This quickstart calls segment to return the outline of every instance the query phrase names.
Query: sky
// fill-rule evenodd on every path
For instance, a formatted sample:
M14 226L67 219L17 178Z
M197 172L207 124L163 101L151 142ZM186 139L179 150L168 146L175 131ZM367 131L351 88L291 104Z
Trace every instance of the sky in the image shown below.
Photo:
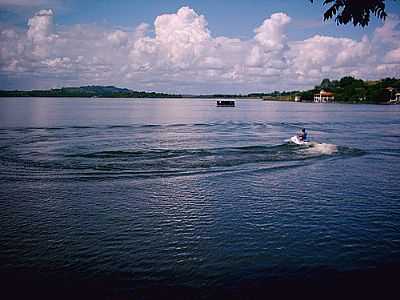
M194 0L190 1L168 0L116 0L112 1L98 0L0 0L0 89L44 89L68 86L99 85L112 85L138 90L185 94L237 93L266 92L277 90L305 90L319 84L323 78L337 79L348 76L371 80L387 77L400 77L400 1L387 1L388 18L384 22L373 17L369 26L364 28L347 25L338 26L332 21L323 22L323 0L313 3L306 0Z

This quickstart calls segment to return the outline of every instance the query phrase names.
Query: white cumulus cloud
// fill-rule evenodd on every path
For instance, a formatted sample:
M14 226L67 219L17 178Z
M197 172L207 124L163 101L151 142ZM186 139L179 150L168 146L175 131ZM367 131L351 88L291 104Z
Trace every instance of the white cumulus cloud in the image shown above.
M188 7L182 7L176 13L159 15L155 20L153 26L143 23L131 30L102 27L95 25L54 26L54 14L51 9L39 11L27 21L27 29L0 28L0 79L5 78L7 83L14 82L13 87L26 88L45 88L55 86L95 84L111 84L143 90L148 88L169 92L194 93L268 91L280 89L308 88L326 77L334 79L348 74L364 78L376 78L400 75L399 17L392 16L369 37L365 36L360 40L350 38L315 35L303 40L288 40L287 31L292 19L285 13L275 13L268 17L255 29L253 38L247 40L212 35L205 17Z
M399 48L392 50L385 55L385 62L390 63L399 63L400 65L400 48Z
M45 57L48 51L49 45L57 36L52 34L53 26L53 10L40 10L33 18L29 19L28 24L29 28L27 32L27 36L28 40L32 43L33 49L32 53L39 57Z

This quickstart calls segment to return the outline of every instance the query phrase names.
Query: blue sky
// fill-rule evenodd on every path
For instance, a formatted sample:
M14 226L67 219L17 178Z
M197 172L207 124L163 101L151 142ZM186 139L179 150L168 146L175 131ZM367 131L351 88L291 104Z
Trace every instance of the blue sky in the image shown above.
M132 1L124 0L88 0L84 1L72 0L0 0L0 26L3 31L11 29L19 33L19 43L25 47L18 58L7 55L0 56L0 65L4 65L0 75L7 84L0 88L15 87L24 87L21 83L23 77L27 88L90 83L90 78L79 73L79 68L75 66L75 74L65 66L69 62L87 60L85 50L80 53L61 51L53 44L60 43L63 34L69 38L77 33L77 25L90 37L102 35L116 43L116 39L109 37L116 30L122 31L118 34L118 59L123 61L123 54L132 66L131 70L125 72L124 79L119 81L125 86L135 88L176 91L181 92L220 92L231 89L229 82L215 83L216 72L213 68L207 69L200 67L198 72L210 72L210 83L196 73L192 82L175 80L168 83L165 79L152 82L157 73L169 78L173 69L159 53L156 57L145 56L146 49L133 48L149 37L153 46L161 47L157 51L170 47L161 43L172 43L158 38L155 33L163 30L162 26L178 26L168 32L172 36L178 35L181 26L188 27L187 20L178 24L172 19L182 7L187 7L191 10L189 14L192 19L203 16L199 26L194 29L194 33L208 32L209 36L191 44L190 53L176 53L176 49L171 48L168 56L183 55L182 59L192 58L192 62L210 59L229 66L222 75L237 81L234 88L240 91L282 89L308 87L327 75L323 65L317 66L312 58L304 58L309 60L309 77L299 57L294 58L303 69L290 71L298 74L298 78L284 85L272 75L280 71L288 71L289 66L285 69L282 64L289 62L296 55L304 55L293 46L298 42L303 46L312 42L318 42L318 48L324 43L331 43L336 47L343 47L343 56L355 59L340 70L332 71L333 76L338 76L347 72L365 77L383 76L386 69L388 76L397 74L397 45L388 41L386 46L377 45L377 30L385 26L383 22L373 17L368 28L353 27L352 25L338 26L333 21L323 22L322 17L325 9L319 0L313 4L306 0L279 1L271 0L241 0L227 1L195 0L191 1L165 0ZM203 47L216 47L217 37L223 37L231 40L224 41L224 54L240 55L231 47L241 48L243 58L252 55L251 64L222 61L218 49L207 54ZM350 65L358 64L362 55L369 56L389 55L390 66L383 66L383 61L372 62L377 69L376 73L367 74L356 67L349 69ZM387 9L394 21L381 31L388 36L397 36L398 25L396 20L400 13L400 2L388 1ZM145 36L124 36L133 32L144 23L148 24ZM347 53L344 38L354 41L354 48L360 49L358 53ZM29 51L36 54L37 64L29 67L23 64L30 60L25 57ZM27 22L42 10L52 11L36 18L37 22L37 30ZM34 49L28 50L29 41L22 41L24 31L34 43L43 43ZM194 65L188 63L177 69L183 73L192 73ZM58 61L61 67L56 70L48 70L49 74L38 72L46 66L55 66ZM170 16L162 25L155 27L155 20L161 15ZM274 22L271 15L283 12L288 18ZM146 66L138 66L136 54L142 59L148 59ZM262 86L262 76L278 83ZM93 81L100 83L108 83L107 78L99 79ZM257 79L250 79L257 71L257 67L260 75ZM232 39L239 39L242 43L235 46ZM63 58L66 73L61 72ZM55 71L59 80L51 80ZM86 49L87 52L96 52L100 49ZM257 37L256 28L264 32ZM326 39L319 40L316 36L330 37ZM122 65L114 65L109 68L122 68ZM325 58L320 56L320 63L324 64ZM268 20L267 25L261 28L264 21ZM49 28L42 27L42 20ZM268 35L275 36L269 42ZM136 83L130 83L128 79L134 79ZM344 58L338 58L337 62L341 63ZM191 71L183 70L190 65ZM272 45L277 48L272 49L267 45ZM98 52L99 59L104 55ZM115 47L110 44L103 47ZM33 33L40 34L34 38ZM138 38L139 43L134 46ZM12 38L8 32L7 37ZM369 39L367 44L365 37Z
M337 26L333 21L323 22L323 13L325 9L321 1L317 1L313 4L307 0L289 0L285 1L279 0L203 0L185 1L169 0L148 0L144 1L132 0L87 0L83 1L75 0L57 1L31 1L27 0L22 2L33 3L37 2L39 5L25 5L21 6L9 5L0 6L0 10L3 21L8 22L17 22L21 26L26 25L26 19L38 10L52 8L56 14L56 23L62 25L85 24L91 23L109 26L130 28L143 22L152 24L158 15L166 13L175 13L180 7L189 6L200 14L207 16L208 23L213 35L220 35L233 37L250 38L254 29L268 16L276 12L285 12L293 18L296 25L289 30L289 38L302 39L317 33L333 36L348 36L356 38L372 31L383 22L373 17L369 26L365 28L350 26ZM393 1L387 1L387 11L392 14L400 15L400 4Z

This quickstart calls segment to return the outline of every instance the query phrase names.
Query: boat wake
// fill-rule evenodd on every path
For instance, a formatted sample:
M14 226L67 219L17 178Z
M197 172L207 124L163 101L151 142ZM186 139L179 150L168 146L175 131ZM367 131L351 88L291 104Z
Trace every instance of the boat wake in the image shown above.
M298 140L293 137L290 139L284 141L291 144L303 146L306 151L303 152L305 152L318 154L327 155L331 155L337 153L339 150L338 146L334 144L323 143L319 143L314 141L307 141L303 142ZM344 149L344 147L341 148Z
M16 180L25 179L80 179L131 178L154 178L168 176L211 175L230 172L247 172L263 170L273 170L303 166L323 159L352 157L364 154L360 150L321 143L311 142L306 145L298 145L290 143L286 143L275 145L259 145L232 147L200 148L185 148L175 149L136 147L112 147L99 151L90 151L77 147L61 147L52 152L45 148L35 148L35 151L22 151L23 148L14 149L10 147L3 149L0 156L0 178Z
M315 153L323 155L332 155L339 152L340 150L338 146L337 145L324 143L311 142L309 148L306 150L311 153ZM342 146L342 152L344 148Z

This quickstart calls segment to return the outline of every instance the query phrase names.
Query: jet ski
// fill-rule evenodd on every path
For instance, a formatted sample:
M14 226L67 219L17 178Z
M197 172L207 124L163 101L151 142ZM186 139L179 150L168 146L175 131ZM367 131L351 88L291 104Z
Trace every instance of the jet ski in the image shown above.
M297 135L292 137L289 140L289 141L298 145L310 145L311 143L308 139L304 140L301 140Z

